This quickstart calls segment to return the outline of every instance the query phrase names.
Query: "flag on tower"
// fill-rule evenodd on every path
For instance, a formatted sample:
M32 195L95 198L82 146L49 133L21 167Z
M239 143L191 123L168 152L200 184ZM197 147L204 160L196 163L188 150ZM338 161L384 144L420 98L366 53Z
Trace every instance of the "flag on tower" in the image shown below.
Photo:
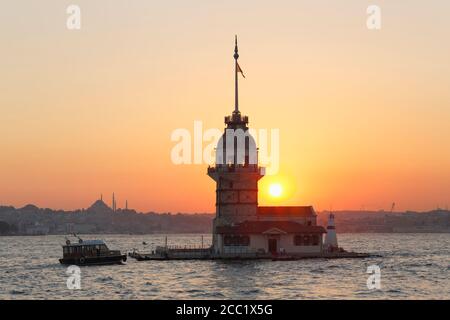
M242 70L237 62L236 61L237 70L236 71L241 73L244 78L245 78L245 75L244 75Z

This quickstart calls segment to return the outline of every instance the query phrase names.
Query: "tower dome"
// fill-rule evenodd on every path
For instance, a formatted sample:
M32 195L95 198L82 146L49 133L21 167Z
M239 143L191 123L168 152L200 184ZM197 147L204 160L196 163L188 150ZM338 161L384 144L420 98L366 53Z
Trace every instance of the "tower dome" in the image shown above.
M250 133L248 126L248 119L246 116L242 117L239 112L233 112L234 115L225 117L225 121L226 127L223 134L218 142L216 150L216 166L226 165L227 166L240 166L257 165L258 161L257 156L257 152L256 141Z

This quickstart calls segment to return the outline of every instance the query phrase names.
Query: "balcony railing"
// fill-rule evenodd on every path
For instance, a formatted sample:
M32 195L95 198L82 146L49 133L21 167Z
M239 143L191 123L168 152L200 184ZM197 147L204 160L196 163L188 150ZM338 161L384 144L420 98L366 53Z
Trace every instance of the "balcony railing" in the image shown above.
M242 164L236 165L232 164L229 164L225 165L221 165L209 166L208 169L208 173L223 172L260 172L263 174L264 169L263 171L264 168L260 167L256 164L240 165Z

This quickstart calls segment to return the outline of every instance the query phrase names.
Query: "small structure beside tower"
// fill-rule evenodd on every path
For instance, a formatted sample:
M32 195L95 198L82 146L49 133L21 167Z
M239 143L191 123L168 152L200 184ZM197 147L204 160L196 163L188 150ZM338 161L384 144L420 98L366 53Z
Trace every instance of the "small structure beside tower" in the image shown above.
M325 237L324 248L326 251L331 252L338 251L339 250L336 232L334 218L334 214L330 212L327 227L327 232Z

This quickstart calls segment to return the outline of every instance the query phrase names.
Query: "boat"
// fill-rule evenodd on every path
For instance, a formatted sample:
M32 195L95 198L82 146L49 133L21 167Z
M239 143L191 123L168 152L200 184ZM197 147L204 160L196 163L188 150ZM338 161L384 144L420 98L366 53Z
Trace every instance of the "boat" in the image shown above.
M133 249L133 251L128 253L128 256L137 260L138 261L151 260L155 260L151 258L155 255L155 251L154 250L150 252L144 253L146 252L142 252L136 249Z
M122 253L118 250L110 250L104 241L100 240L83 240L78 237L78 241L73 243L68 239L66 237L66 242L63 246L63 258L59 260L61 264L70 265L100 265L121 264L127 261L127 255Z

